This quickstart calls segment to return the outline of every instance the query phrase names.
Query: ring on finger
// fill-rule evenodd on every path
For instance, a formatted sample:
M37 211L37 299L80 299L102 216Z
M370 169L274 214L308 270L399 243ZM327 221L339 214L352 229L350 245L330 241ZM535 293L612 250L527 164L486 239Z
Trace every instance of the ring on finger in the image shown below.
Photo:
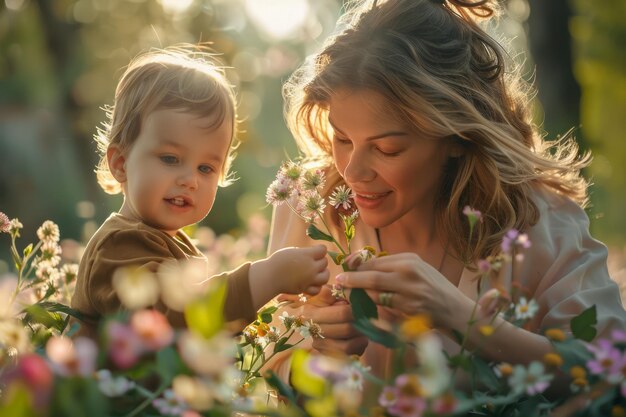
M392 301L393 293L389 292L383 292L379 293L379 301L381 306L387 307L391 307L392 303Z

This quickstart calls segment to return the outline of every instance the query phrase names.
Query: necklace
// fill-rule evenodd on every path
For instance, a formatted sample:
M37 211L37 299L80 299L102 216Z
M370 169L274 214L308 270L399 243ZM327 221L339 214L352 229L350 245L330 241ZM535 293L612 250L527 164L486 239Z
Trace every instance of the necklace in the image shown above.
M445 259L447 258L448 248L448 241L444 249L444 252L440 261L439 266L437 270L440 274L441 273L444 263ZM378 245L381 252L384 250L383 247L380 235L380 230L377 228L375 228L375 231Z

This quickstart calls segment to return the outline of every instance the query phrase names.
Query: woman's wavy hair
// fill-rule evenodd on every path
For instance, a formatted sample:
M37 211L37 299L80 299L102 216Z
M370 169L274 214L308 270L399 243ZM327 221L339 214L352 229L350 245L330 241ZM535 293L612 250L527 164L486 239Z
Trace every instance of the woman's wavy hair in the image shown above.
M499 43L486 33L482 25L498 13L497 6L488 0L473 1L451 0L405 0L365 1L352 1L338 23L339 32L327 40L323 49L293 74L284 87L285 115L290 129L305 156L326 163L332 171L332 129L328 121L329 98L338 90L372 90L382 95L387 101L389 112L428 137L452 139L464 149L462 156L449 160L438 203L438 225L449 236L466 236L449 242L451 248L468 263L497 253L504 233L509 229L526 230L539 219L538 209L532 198L534 186L543 185L584 205L587 201L587 183L579 171L589 163L589 154L578 157L578 147L569 132L557 141L546 142L531 120L529 101L532 97L531 90L511 63ZM469 225L462 211L466 205L483 212L483 221L469 239Z
M100 159L95 171L100 185L108 194L118 194L123 190L109 170L106 154L109 146L113 144L119 146L122 152L127 152L140 134L142 123L151 112L162 109L176 109L196 115L200 118L209 118L211 122L207 129L216 129L225 122L230 124L232 132L228 154L220 176L219 186L228 186L233 180L230 169L238 143L236 139L237 129L236 99L233 87L228 82L224 74L224 70L214 54L206 46L181 44L163 49L153 49L134 58L127 67L116 88L114 104L105 108L107 120L94 136L97 143Z

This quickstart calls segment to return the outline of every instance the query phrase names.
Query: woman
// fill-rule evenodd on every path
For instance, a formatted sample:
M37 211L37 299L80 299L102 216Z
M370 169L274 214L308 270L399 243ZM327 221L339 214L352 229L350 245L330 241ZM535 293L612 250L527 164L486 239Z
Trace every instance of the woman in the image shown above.
M360 216L353 248L368 244L390 254L365 263L355 272L330 271L346 287L364 287L379 306L380 318L392 320L419 313L428 313L450 353L460 348L448 337L453 331L464 332L477 299L477 262L501 251L500 242L510 228L527 233L532 244L513 276L514 285L540 306L525 330L497 318L493 324L497 329L485 345L479 321L468 334L468 345L489 360L522 363L541 358L552 347L541 331L554 326L568 331L570 319L595 303L601 332L616 326L624 327L625 315L616 285L609 278L606 265L607 249L588 234L588 219L582 208L586 202L587 183L580 175L580 169L588 164L589 157L577 158L577 147L570 137L548 145L530 119L529 95L518 74L505 63L505 52L480 26L498 11L488 0L392 0L355 3L339 21L341 31L327 41L324 49L292 76L285 88L289 126L302 152L324 165L331 185L343 182L353 189ZM313 340L312 348L322 352L337 351L360 354L372 371L383 377L389 368L390 352L380 345L368 341L351 327L350 306L325 292L298 311L320 324L325 338ZM269 251L314 243L305 236L306 225L282 205L275 210ZM463 209L466 205L482 212L482 220L471 233ZM287 377L287 355L273 363L274 370Z

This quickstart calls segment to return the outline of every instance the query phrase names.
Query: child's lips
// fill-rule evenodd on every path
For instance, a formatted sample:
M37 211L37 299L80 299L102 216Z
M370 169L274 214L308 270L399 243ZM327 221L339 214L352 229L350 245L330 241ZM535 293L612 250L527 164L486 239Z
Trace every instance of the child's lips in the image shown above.
M184 207L193 205L192 200L187 197L181 196L175 196L177 197L168 198L164 199L167 201L171 204L180 207Z

